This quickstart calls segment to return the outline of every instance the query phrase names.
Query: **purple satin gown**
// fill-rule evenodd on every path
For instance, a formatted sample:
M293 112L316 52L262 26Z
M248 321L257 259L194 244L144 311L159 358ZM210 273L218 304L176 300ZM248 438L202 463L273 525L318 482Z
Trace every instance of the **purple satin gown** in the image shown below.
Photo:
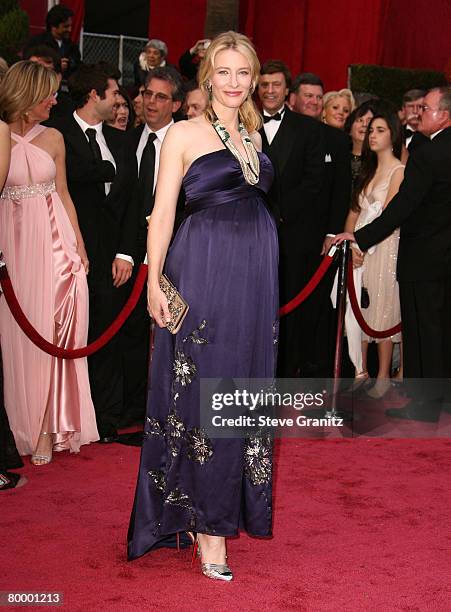
M235 536L241 527L254 536L270 536L272 528L272 445L239 439L210 439L200 427L199 402L200 378L273 378L275 371L278 326L278 245L275 225L265 206L264 196L273 180L272 164L264 154L260 154L260 178L257 186L246 184L238 162L226 148L202 156L194 161L183 180L187 198L187 218L180 227L168 253L165 272L191 307L176 337L164 329L157 329L151 371L148 406L138 479L128 535L128 559L134 559L155 548L172 544L176 532L191 531L221 536Z

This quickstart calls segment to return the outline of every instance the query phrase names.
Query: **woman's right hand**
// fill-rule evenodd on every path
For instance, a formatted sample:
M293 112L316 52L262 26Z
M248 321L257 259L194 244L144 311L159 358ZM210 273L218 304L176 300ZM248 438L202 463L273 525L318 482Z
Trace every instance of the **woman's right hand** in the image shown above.
M354 248L351 248L352 260L353 269L354 268L358 268L362 266L364 262L364 253Z
M149 314L154 320L160 328L166 327L171 319L169 311L167 299L159 286L153 287L149 285L148 289L147 298L148 306L147 306Z

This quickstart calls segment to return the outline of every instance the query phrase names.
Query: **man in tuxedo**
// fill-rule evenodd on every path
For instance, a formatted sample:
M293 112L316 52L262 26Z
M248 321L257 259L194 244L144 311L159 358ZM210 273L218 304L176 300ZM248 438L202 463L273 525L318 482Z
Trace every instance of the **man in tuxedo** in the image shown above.
M46 31L31 38L27 43L24 49L25 54L29 47L33 47L39 45L45 45L50 47L56 51L60 57L63 76L64 80L68 78L72 72L77 69L81 61L81 56L78 46L72 42L70 37L72 29L72 19L74 14L72 10L61 4L57 4L48 11L46 18Z
M206 109L208 102L208 98L206 94L201 90L196 82L191 82L185 89L186 94L184 106L184 110L188 119L192 119L193 118L202 115Z
M184 97L182 80L175 70L163 67L154 69L146 79L143 100L144 124L129 131L126 136L127 155L133 161L138 179L137 200L138 204L139 224L137 246L137 257L139 262L143 261L146 254L147 228L146 218L151 214L153 208L161 148L167 132L174 122L173 115L180 109ZM129 373L126 379L126 394L127 400L121 420L123 425L143 420L146 407L150 326L150 320L147 310L147 294L143 292L137 305L123 328L122 346L124 357L130 366ZM184 199L179 203L178 210L184 205Z
M69 86L76 109L72 115L54 121L51 125L63 133L66 149L66 167L68 188L75 205L90 262L88 281L90 296L89 341L96 339L116 317L130 290L130 279L135 259L138 224L137 200L134 196L136 181L132 165L128 161L125 146L125 133L102 123L112 117L118 89L118 82L96 65L82 66L70 77ZM117 427L123 404L123 389L124 367L120 350L120 331L107 345L89 358L90 383L100 437L102 442L113 442L117 436Z
M349 138L343 131L320 122L321 129L323 133L325 153L324 162L324 176L318 202L320 212L319 219L322 224L320 230L323 236L321 255L326 254L332 244L333 238L338 232L342 231L350 205L352 180L351 167L351 150ZM320 284L310 299L310 305L318 314L317 324L315 330L315 349L311 351L309 366L305 376L332 376L333 353L335 337L334 312L329 298L333 283L333 270ZM302 73L293 80L290 96L290 105L294 111L320 121L323 105L324 86L321 78L312 73ZM318 253L317 266L320 262L320 253Z
M410 153L415 147L427 142L427 138L418 130L421 117L423 100L426 92L420 89L413 89L406 92L403 96L401 113L404 118L403 135L404 144Z
M301 114L320 120L321 115L323 108L324 87L323 82L318 76L312 73L300 73L293 81L289 98L289 105L292 110Z
M400 292L401 315L403 330L403 357L405 378L434 378L451 377L451 155L451 88L444 87L430 90L424 98L419 129L430 141L412 151L407 163L403 182L398 193L378 218L353 234L345 233L336 238L355 240L362 252L381 241L400 226L400 237L397 266L397 275ZM411 418L412 413L408 407L405 411L393 409L388 412L392 416Z
M264 123L261 133L264 151L272 161L275 172L275 179L269 193L269 203L278 224L280 255L279 271L281 304L287 303L304 287L316 269L324 238L322 229L323 223L322 216L318 208L318 200L324 172L324 160L323 135L319 122L311 118L292 112L285 104L291 80L289 71L285 64L278 60L271 60L262 66L258 87L258 94L263 107ZM278 375L287 377L305 376L315 343L314 330L316 315L309 299L293 312L281 319L278 367Z

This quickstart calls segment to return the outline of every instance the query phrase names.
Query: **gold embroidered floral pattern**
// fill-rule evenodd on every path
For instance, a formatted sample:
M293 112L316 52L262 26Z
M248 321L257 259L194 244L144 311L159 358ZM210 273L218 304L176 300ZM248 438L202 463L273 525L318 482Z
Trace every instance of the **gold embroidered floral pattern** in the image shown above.
M174 409L168 415L166 428L167 442L171 455L175 458L178 454L180 449L180 443L185 434L186 429L180 417Z
M164 432L162 427L158 420L154 418L147 417L146 419L146 423L145 432L147 435L164 435Z
M194 428L187 433L186 437L188 452L188 457L192 460L196 461L202 465L210 459L213 454L213 448L210 440L203 429Z
M197 370L196 366L190 356L185 355L182 351L176 351L174 363L173 368L175 375L175 381L179 383L183 386L190 384L197 374Z
M192 512L192 506L188 495L182 491L178 488L176 488L170 492L165 499L164 504L170 504L180 506L188 509Z
M279 332L279 322L277 319L273 324L273 344L276 345L278 344Z
M190 341L198 345L203 345L208 344L208 340L206 338L202 337L201 333L207 325L207 320L203 319L199 326L193 332L183 339L183 343Z
M272 447L270 435L254 434L246 438L244 450L244 469L246 477L255 485L262 485L270 482L272 473Z
M166 487L166 480L165 476L163 472L158 470L149 470L148 474L157 490L164 492Z

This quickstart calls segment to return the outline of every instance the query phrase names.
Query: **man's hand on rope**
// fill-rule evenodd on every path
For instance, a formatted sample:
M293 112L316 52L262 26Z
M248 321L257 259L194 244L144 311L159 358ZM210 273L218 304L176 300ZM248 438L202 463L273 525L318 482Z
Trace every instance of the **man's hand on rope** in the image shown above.
M353 233L348 232L345 232L338 234L332 239L334 244L338 245L347 240L352 241L350 242L355 242L355 238Z

